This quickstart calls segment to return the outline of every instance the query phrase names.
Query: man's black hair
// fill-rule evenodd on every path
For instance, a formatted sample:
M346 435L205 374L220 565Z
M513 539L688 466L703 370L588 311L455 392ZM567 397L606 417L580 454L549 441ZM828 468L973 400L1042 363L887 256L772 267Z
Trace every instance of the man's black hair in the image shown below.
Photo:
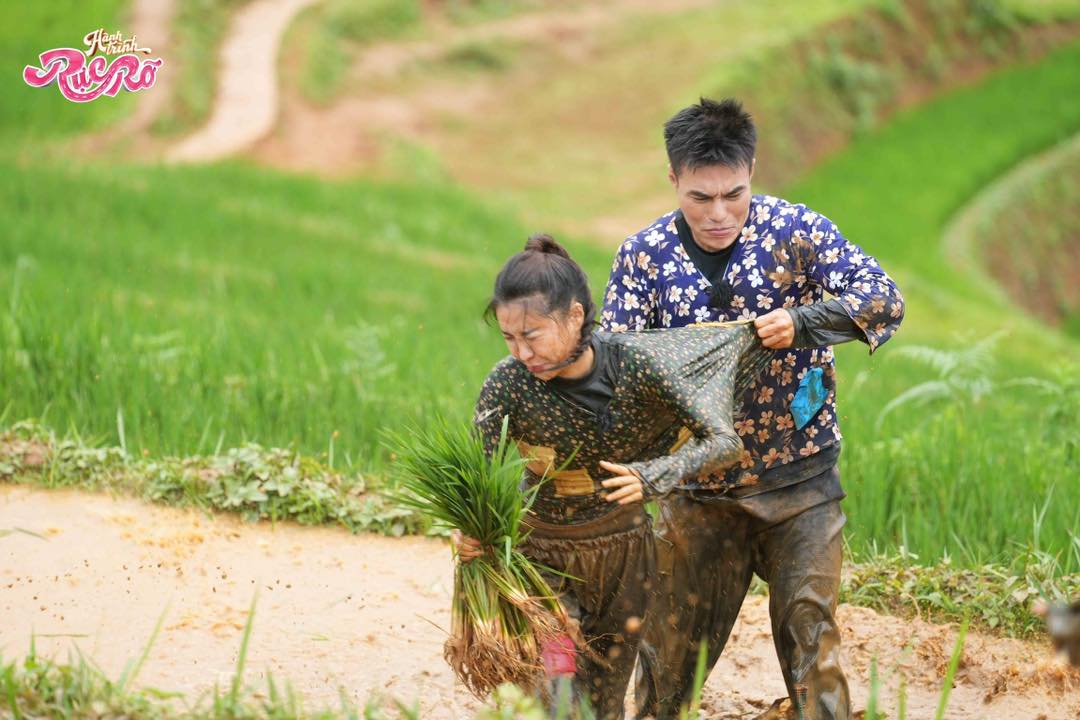
M665 144L671 167L677 176L685 169L694 170L706 166L722 165L733 169L751 165L754 158L757 133L751 116L735 98L727 98L718 102L702 97L699 104L692 105L680 111L664 125Z

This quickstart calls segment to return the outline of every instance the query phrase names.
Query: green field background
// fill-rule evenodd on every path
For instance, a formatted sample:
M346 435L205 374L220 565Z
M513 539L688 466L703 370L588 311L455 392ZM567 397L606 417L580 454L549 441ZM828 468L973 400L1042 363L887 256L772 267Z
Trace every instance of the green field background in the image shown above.
M449 182L328 181L280 173L239 162L183 168L71 160L56 139L100 127L126 112L125 103L98 102L87 108L70 106L56 92L30 91L8 73L0 122L0 214L0 411L3 425L33 417L63 433L153 456L209 454L250 441L324 454L336 432L336 465L378 481L389 469L380 434L441 415L466 419L483 377L506 347L481 317L496 270L532 230L512 212ZM895 275L908 300L908 315L897 338L871 358L862 346L838 347L839 393L849 542L857 554L903 548L927 562L947 556L965 564L1010 560L1021 547L1055 553L1063 572L1080 572L1080 482L1077 343L984 291L943 259L942 231L951 216L983 186L1026 157L1080 131L1080 103L1075 100L1080 48L1075 42L1032 64L1021 64L887 121L783 189L783 196L824 212ZM8 67L34 59L41 39L70 45L95 18L121 16L122 3L100 1L64 15L43 4L20 6L20 32L7 28L2 54ZM596 238L564 237L600 295L614 249ZM882 415L887 403L906 394L913 399ZM936 391L910 395L930 381Z

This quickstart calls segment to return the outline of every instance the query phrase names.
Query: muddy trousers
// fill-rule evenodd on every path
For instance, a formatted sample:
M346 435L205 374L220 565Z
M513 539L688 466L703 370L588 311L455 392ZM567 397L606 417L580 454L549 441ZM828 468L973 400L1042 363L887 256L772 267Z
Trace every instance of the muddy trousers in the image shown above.
M574 702L587 701L599 720L618 720L623 717L626 692L634 667L641 631L646 621L647 604L655 571L654 542L651 524L641 505L635 504L596 521L574 526L549 525L528 519L532 532L520 549L530 559L567 576L545 572L546 578L573 620L577 621L589 651L577 655L572 688Z
M834 616L839 592L844 516L837 499L828 500L771 525L750 513L737 501L707 502L676 494L663 502L656 525L658 570L657 586L640 650L636 692L638 717L675 718L691 697L700 642L707 642L706 676L718 660L734 625L754 572L768 583L770 616L775 647L790 698L808 720L820 718L846 720L851 716L848 686L840 665L840 634Z

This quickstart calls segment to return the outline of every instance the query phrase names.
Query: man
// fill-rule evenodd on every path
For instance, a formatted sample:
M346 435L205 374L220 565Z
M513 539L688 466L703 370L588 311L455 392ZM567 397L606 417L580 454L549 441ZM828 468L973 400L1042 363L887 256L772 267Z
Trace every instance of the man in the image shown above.
M682 326L706 321L752 321L764 346L775 351L768 369L742 397L735 426L745 446L740 463L721 475L705 477L661 503L656 529L661 590L652 607L640 659L637 693L638 714L671 719L689 699L700 642L707 642L707 670L714 666L726 642L754 572L769 584L772 633L791 702L805 718L849 718L850 706L847 683L839 664L840 633L834 617L839 589L844 518L837 463L841 437L837 424L832 344L857 339L867 343L871 352L892 336L904 316L904 302L896 286L871 256L847 241L825 216L778 198L751 194L756 134L752 120L736 100L702 101L677 113L664 127L670 179L680 206L625 241L615 256L600 323L610 331Z

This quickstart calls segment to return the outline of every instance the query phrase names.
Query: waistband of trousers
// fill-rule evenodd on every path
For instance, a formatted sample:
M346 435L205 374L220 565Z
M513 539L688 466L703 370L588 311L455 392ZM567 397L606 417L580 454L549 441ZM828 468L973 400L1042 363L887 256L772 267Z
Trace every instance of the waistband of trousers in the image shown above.
M528 515L523 520L524 525L532 530L530 537L564 539L588 539L650 527L650 519L643 506L639 502L620 507L600 517L579 524L559 524L549 523Z

